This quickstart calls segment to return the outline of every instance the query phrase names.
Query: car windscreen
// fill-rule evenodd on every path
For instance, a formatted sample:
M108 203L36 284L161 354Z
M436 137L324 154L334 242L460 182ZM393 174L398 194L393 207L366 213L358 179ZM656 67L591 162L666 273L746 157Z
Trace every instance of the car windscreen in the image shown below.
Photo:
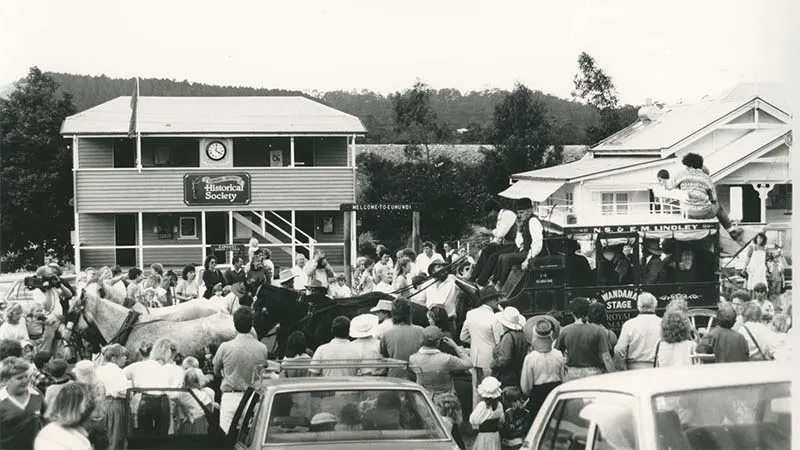
M278 393L273 396L269 414L266 444L281 444L303 442L418 440L436 440L448 438L431 405L420 390L332 390L326 391Z
M789 448L791 440L791 401L790 384L786 382L723 387L679 392L656 396L653 401L658 449L694 449Z

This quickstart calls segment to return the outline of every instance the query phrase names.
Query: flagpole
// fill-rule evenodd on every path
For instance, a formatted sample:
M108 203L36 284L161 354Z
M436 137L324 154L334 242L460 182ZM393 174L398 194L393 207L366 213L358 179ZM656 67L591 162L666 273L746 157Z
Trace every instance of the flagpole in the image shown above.
M134 113L137 117L135 118L136 134L136 145L137 159L136 157L137 165L137 171L140 173L142 169L142 163L141 140L141 133L138 126L138 104L137 107L134 111ZM137 76L136 81L136 92L137 102L140 95L139 86L139 79Z

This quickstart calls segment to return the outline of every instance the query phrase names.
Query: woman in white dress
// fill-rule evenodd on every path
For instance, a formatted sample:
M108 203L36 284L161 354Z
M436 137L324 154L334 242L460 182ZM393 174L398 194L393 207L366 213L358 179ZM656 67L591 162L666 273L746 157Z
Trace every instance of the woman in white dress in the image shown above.
M766 263L767 249L767 237L763 232L756 235L755 239L748 249L747 258L744 268L747 274L747 281L746 288L752 292L758 283L763 283L767 286L767 267Z

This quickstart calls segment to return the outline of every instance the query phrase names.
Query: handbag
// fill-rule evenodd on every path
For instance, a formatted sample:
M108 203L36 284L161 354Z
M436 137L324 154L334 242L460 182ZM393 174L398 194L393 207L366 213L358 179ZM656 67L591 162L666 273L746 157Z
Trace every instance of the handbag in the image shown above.
M764 352L762 350L757 341L749 330L746 325L742 325L742 326L747 333L750 338L751 339L764 360L774 360L774 357L770 357L768 358Z
M653 367L655 368L659 367L658 358L659 350L661 341L660 339L657 343L655 351L654 359L653 363Z

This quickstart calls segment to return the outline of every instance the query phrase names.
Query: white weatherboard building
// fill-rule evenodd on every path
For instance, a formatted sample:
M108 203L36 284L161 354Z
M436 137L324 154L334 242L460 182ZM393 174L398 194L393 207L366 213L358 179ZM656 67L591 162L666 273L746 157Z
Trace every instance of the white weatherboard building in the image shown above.
M770 241L790 248L791 194L790 150L792 146L791 113L787 106L789 99L788 87L780 84L745 83L694 103L666 106L648 105L642 108L636 122L592 147L582 159L567 164L514 174L511 186L499 195L511 198L529 198L538 204L538 214L557 224L602 225L683 221L680 213L661 204L656 174L661 169L667 169L674 176L680 168L681 158L690 151L702 155L716 185L720 202L729 212L732 218L744 225L770 225Z

